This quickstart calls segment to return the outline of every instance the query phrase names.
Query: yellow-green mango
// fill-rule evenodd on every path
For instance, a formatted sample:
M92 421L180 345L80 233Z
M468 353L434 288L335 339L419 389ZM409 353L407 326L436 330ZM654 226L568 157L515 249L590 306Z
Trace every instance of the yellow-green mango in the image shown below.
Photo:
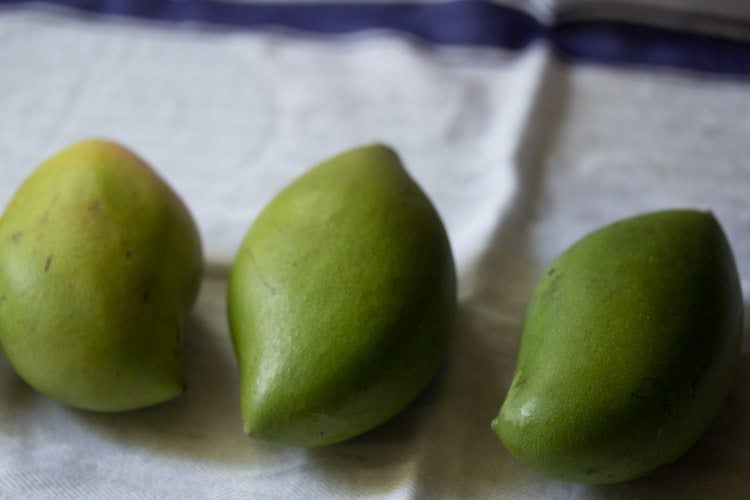
M721 227L711 213L688 210L676 210L645 214L609 225L581 239L552 262L534 289L525 316L515 374L505 400L491 427L513 455L543 474L566 481L589 483L612 483L632 479L675 460L696 442L717 412L726 395L737 363L743 325L743 302L733 255Z
M228 294L228 308L231 331L241 373L241 406L245 430L251 437L309 448L333 443L358 435L386 421L413 400L434 374L445 351L455 321L455 271L449 243L441 221L430 201L405 171L395 153L381 144L345 152L311 169L278 194L260 214L243 241L232 270Z
M66 405L90 410L117 411L144 407L172 399L183 391L185 378L180 351L182 324L198 290L202 263L200 241L195 224L183 203L156 173L130 151L114 143L101 140L86 140L68 147L41 164L20 187L0 219L0 338L6 357L19 375L38 391Z

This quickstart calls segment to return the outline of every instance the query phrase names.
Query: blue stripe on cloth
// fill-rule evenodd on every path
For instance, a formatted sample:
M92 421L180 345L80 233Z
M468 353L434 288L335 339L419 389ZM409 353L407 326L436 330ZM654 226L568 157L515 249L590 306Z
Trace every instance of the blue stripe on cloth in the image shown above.
M0 0L0 4L45 3L71 7L90 12L124 15L171 21L195 21L244 28L280 26L311 32L327 34L345 34L371 29L389 29L409 33L421 39L436 44L493 46L515 49L523 48L539 35L542 27L532 16L514 9L484 1L462 0L430 4L402 3L243 3L197 0L49 0L43 2L24 0Z
M565 57L573 60L674 67L727 74L750 75L750 42L691 32L617 21L572 21L546 26L529 14L510 7L482 0L458 0L430 3L243 3L197 0L0 0L0 4L55 4L94 13L122 15L176 22L188 21L240 28L286 27L308 32L324 34L346 34L372 29L388 29L410 34L429 43L440 45L488 46L514 50L522 49L536 40L547 40Z
M554 26L549 37L558 50L566 56L575 60L579 60L675 67L701 71L743 75L750 75L750 42L734 40L715 36L620 22L588 21L590 22L570 22Z

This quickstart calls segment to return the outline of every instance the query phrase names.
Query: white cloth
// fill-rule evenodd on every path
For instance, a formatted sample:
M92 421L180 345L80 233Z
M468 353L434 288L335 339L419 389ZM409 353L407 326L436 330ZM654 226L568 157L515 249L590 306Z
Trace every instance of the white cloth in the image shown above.
M680 460L637 481L602 487L566 484L542 477L511 457L489 428L508 387L514 365L521 317L533 283L546 263L583 234L618 218L665 207L710 208L721 221L735 251L747 303L750 283L750 82L741 78L662 68L644 68L561 62L544 41L518 53L491 48L434 48L389 31L328 38L281 30L219 30L118 19L102 20L58 10L0 9L0 205L4 206L20 183L42 159L75 140L88 136L109 137L126 144L150 162L186 201L198 221L205 246L207 273L185 335L189 390L173 402L142 411L119 414L94 414L66 408L41 396L20 380L0 354L0 498L408 498L747 498L750 491L750 343L745 338L739 370L729 398L701 441ZM283 186L313 164L346 148L378 140L393 145L443 216L454 248L460 279L459 320L450 352L436 379L413 405L383 426L349 442L311 451L253 441L243 434L239 411L238 371L232 353L225 313L226 274L244 232L267 201Z

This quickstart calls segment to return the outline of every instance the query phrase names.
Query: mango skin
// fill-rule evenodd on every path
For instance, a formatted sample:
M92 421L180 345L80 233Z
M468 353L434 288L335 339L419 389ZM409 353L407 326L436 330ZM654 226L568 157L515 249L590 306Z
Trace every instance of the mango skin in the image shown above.
M543 474L565 481L587 483L612 483L632 479L677 459L697 441L717 412L728 391L739 356L743 319L743 302L733 254L721 228L711 213L678 210L652 213L617 222L583 238L552 262L535 288L525 316L516 370L508 393L492 428L513 455Z
M20 187L0 219L0 340L7 358L19 375L38 391L66 405L89 410L120 411L146 407L174 398L184 390L185 376L180 350L182 324L198 290L202 265L201 244L195 224L182 202L155 172L131 152L114 143L101 140L87 140L68 147L41 164Z
M454 323L456 300L454 263L445 230L432 204L403 168L395 152L379 144L350 150L312 169L279 193L256 219L241 246L231 274L228 297L230 327L241 375L241 406L245 430L251 437L295 446L314 447L338 442L362 433L386 421L413 400L433 376L445 352Z

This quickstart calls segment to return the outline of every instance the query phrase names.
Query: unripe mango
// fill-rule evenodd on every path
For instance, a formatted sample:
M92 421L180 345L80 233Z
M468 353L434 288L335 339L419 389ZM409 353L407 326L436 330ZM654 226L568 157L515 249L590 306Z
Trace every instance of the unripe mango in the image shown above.
M68 147L43 163L23 183L0 218L0 342L9 361L21 377L40 392L64 404L89 410L116 411L144 407L172 399L183 391L185 376L180 352L182 326L198 290L202 265L201 246L196 226L183 203L156 173L134 154L115 143L99 140L87 140Z
M607 483L629 480L675 460L696 442L716 414L727 393L738 360L743 322L743 302L733 255L721 227L711 214L686 209L647 214L611 224L583 238L553 261L535 287L525 315L516 370L506 398L492 427L510 452L539 472L568 482Z
M456 303L454 266L449 243L440 219L432 204L404 169L394 152L381 144L348 151L310 170L277 195L257 218L242 243L231 274L228 296L230 326L241 373L241 406L246 433L260 439L301 446L320 446L350 438L384 422L411 402L433 376L444 353L453 327Z

